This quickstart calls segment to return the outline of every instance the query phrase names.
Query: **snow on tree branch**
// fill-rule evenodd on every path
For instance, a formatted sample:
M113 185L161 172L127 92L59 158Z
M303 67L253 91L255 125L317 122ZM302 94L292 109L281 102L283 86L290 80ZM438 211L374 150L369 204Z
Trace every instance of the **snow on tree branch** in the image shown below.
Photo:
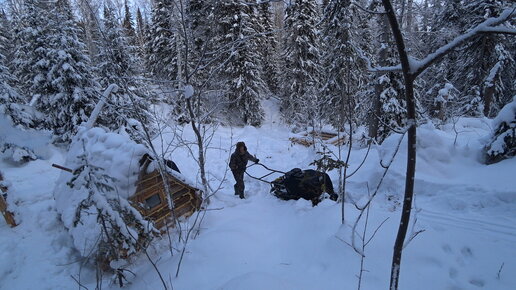
M410 71L413 76L417 76L438 60L445 56L450 51L462 44L466 41L480 34L487 33L513 34L516 35L516 29L514 29L499 25L509 20L515 16L516 7L506 9L497 17L489 18L464 34L457 37L447 44L441 47L421 60L409 56ZM402 72L401 65L380 67L372 67L370 59L361 54L361 56L367 64L368 70L371 72L379 73L390 72Z
M512 18L515 14L516 8L512 8L506 9L497 17L487 19L468 32L457 37L447 44L437 49L435 52L428 55L423 59L419 60L409 57L410 67L410 71L413 76L419 75L435 62L445 56L448 52L457 47L466 41L476 36L481 33L503 33L504 30L497 26ZM510 30L514 33L514 28Z

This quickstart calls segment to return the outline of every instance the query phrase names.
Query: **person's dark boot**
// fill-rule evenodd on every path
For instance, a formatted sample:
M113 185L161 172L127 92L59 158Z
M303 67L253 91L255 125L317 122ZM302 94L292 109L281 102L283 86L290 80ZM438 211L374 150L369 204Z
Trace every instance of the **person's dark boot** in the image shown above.
M245 199L244 194L242 193L240 195L239 193L239 197L242 199Z

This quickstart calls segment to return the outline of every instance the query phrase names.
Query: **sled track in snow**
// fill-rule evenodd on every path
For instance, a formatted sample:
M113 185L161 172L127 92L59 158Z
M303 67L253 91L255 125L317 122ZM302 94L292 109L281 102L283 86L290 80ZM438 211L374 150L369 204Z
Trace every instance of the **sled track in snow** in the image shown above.
M515 222L512 222L506 217L507 223L494 223L494 222L471 218L465 218L443 213L430 211L426 210L422 210L418 215L418 219L431 225L434 224L463 229L475 233L483 233L500 237L504 240L516 243L516 226L514 226Z

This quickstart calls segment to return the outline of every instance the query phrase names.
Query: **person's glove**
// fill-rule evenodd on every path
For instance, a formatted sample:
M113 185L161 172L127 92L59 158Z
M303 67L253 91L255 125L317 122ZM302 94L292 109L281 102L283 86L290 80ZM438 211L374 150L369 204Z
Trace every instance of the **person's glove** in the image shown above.
M338 197L338 195L336 194L332 194L331 193L330 198L332 201L337 201Z
M255 164L259 163L259 159L256 159Z

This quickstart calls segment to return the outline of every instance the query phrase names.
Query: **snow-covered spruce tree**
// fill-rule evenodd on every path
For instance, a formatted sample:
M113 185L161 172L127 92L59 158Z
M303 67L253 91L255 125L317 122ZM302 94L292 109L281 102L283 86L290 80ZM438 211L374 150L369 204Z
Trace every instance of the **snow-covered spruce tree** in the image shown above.
M220 2L217 8L221 37L218 46L225 48L224 55L221 60L223 63L221 76L222 78L221 82L222 86L226 92L225 96L229 104L228 109L230 115L242 120L244 124L248 124L254 126L259 126L263 119L264 113L260 103L261 97L266 89L265 84L261 75L261 67L259 62L258 47L257 42L258 40L256 28L255 5L250 5L251 2L240 0L229 0Z
M126 0L124 4L124 17L122 25L124 32L128 38L128 40L129 44L134 45L136 44L136 33L134 28L134 24L131 12L130 11L129 5L127 0Z
M100 16L95 13L100 10L99 2L92 0L79 0L78 3L80 16L79 20L78 25L80 29L81 33L79 38L85 43L87 50L87 54L90 59L93 66L95 67L98 61L94 58L98 55L98 43L101 38L99 27L100 22L98 16Z
M204 87L201 89L206 89L207 83L209 76L210 60L217 56L212 55L214 48L214 33L216 30L212 24L214 20L214 1L194 0L190 0L188 7L188 19L190 23L190 40L191 44L189 66L189 70L193 77L192 81L196 87Z
M146 98L144 92L145 86L134 77L137 75L136 66L136 60L134 55L130 53L131 49L129 48L128 39L116 19L114 13L113 8L106 5L104 9L102 23L102 39L99 44L99 55L96 57L99 61L97 71L99 78L99 82L102 88L106 88L111 84L116 84L120 87L116 93L112 93L106 101L107 105L103 110L97 122L102 125L112 130L117 130L123 127L127 128L128 132L134 140L139 140L140 135L137 131L139 126L132 127L139 122L148 125L150 118L150 113L148 112L149 102Z
M147 65L149 69L155 77L166 80L176 80L177 74L177 54L175 34L175 29L173 26L173 18L174 0L156 0L152 9L152 21L147 49L148 53Z
M72 234L76 243L83 242L84 244L77 245L79 249L84 249L89 256L95 258L95 262L103 269L109 266L109 262L124 259L146 247L152 238L151 226L142 218L141 214L130 205L128 201L117 194L113 178L107 175L103 169L88 162L87 151L78 156L80 166L74 170L72 179L67 184L74 196L85 197L81 201L76 203L75 213L73 224ZM94 235L81 239L77 238L85 235Z
M367 70L362 66L360 57L356 50L360 46L355 42L358 38L357 31L355 24L356 11L351 5L351 1L347 0L345 1L330 1L326 7L324 16L325 24L323 32L323 42L325 45L323 55L323 67L321 97L326 108L332 108L332 110L324 110L324 118L337 129L342 129L344 125L348 123L348 117L355 114L350 109L354 111L358 96L361 83L365 82L366 77L364 73Z
M370 137L374 138L380 143L395 130L405 127L406 117L406 102L404 94L403 76L399 73L392 72L376 74L374 79L371 83L373 87L370 91L373 106L370 111L375 125L369 127ZM376 63L383 67L397 65L397 52L392 40L387 19L385 15L381 14L377 16L377 25L382 28L378 32L377 38L379 41L376 53ZM378 2L376 5L372 5L370 9L376 9L380 6ZM371 130L375 130L374 134L371 134Z
M516 70L516 64L510 52L516 48L516 40L511 35L495 34L485 34L477 37L472 41L448 55L441 65L425 75L426 83L431 84L440 84L435 87L427 88L431 97L447 82L452 83L464 98L465 102L465 107L469 108L468 115L477 115L494 116L501 106L509 101L516 91L516 86L512 80ZM471 1L447 0L439 11L435 13L431 25L431 30L434 41L427 47L432 51L449 41L454 37L464 32L488 18L497 16L504 8L511 5L512 1L500 0L475 0Z
M516 96L514 96L512 102L505 105L494 120L493 125L494 131L487 146L485 148L486 164L491 164L516 156Z
M16 78L10 71L8 59L14 55L12 41L11 28L11 24L5 13L1 10L0 15L0 113L6 114L13 124L17 125L21 125L26 128L37 128L41 123L41 114L30 106L25 104L29 101L22 96L17 88L18 83Z
M7 15L4 10L0 10L0 52L3 56L9 58L10 60L13 52L14 52L13 47L13 37L12 32L13 34L13 29L11 23L12 22L8 19Z
M262 75L269 91L276 94L279 92L277 59L278 45L274 30L275 30L272 17L273 17L269 1L265 1L258 4L257 14L258 20L257 24L259 25L257 31L260 33L258 41L259 56L263 67Z
M285 63L282 74L281 81L283 85L282 89L281 108L284 119L289 123L294 124L309 125L318 117L320 110L318 96L320 67L319 33L317 27L318 18L317 5L317 1L313 0L296 0L286 9L285 28L286 37L284 47L283 58Z
M13 111L12 113L10 109L12 104L18 103L22 100L19 94L11 85L15 80L14 76L10 73L8 68L4 65L5 57L0 52L0 113L4 113L12 118ZM2 42L0 38L0 47Z
M46 82L46 76L49 70L49 63L45 60L46 56L48 43L47 38L49 33L48 28L48 12L43 5L41 0L26 0L23 4L22 9L15 19L14 32L14 42L15 46L14 50L13 71L19 82L19 87L24 95L30 98L36 98L47 93Z
M2 10L0 13L0 105L8 104L20 101L20 96L11 85L14 83L15 79L11 73L6 65L6 60L5 55L12 53L12 49L9 45L12 38L10 34L10 24L4 11Z
M84 55L85 47L78 37L79 32L74 19L73 13L68 0L59 0L49 8L44 43L39 49L44 53L35 65L37 66L41 63L45 63L43 74L38 77L42 78L37 80L38 92L41 96L35 105L46 117L45 126L54 131L58 141L68 142L75 133L78 125L87 120L99 96L98 85L94 80L88 58Z
M135 29L136 37L136 52L140 60L141 60L145 59L146 55L145 54L145 46L148 32L147 27L148 25L142 16L140 9L140 8L137 9L136 18L136 31Z

